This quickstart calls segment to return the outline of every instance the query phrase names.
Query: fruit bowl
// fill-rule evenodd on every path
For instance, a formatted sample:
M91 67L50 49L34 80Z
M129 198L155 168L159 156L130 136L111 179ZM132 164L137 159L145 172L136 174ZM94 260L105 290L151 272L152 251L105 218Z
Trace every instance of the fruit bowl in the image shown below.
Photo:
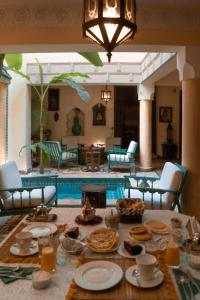
M143 201L141 200L143 199L135 198L124 198L122 199L118 199L116 203L116 207L119 214L120 222L123 223L142 223L142 218L144 211L145 206Z

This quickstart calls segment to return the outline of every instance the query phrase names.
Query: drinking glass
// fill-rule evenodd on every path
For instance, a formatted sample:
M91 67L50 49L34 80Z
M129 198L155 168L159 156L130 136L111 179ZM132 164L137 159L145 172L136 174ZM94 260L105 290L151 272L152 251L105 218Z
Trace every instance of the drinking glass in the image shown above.
M119 215L117 210L113 208L109 209L107 209L105 213L105 222L106 226L111 228L115 230L119 229L118 228L119 222Z
M180 265L180 251L178 243L172 240L170 240L168 244L167 251L166 249L165 261L166 259L166 264L174 268L178 268Z
M53 247L51 246L46 246L42 248L41 259L41 269L45 271L51 272L55 272L56 268L56 254Z

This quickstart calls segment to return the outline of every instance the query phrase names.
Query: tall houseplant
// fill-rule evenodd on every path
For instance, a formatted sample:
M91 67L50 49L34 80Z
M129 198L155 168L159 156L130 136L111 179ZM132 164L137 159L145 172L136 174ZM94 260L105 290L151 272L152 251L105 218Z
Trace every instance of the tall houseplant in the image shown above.
M40 101L40 118L39 125L40 137L39 142L29 145L32 152L36 153L38 148L40 152L40 173L43 174L44 172L44 166L47 161L49 161L50 157L48 149L43 142L44 142L44 104L49 87L53 84L63 83L75 89L78 94L81 98L85 102L89 101L90 97L88 93L81 84L77 83L73 78L79 77L86 78L90 77L86 74L83 74L78 72L64 73L54 76L52 76L48 83L44 83L44 74L42 66L36 58L36 61L38 66L39 74L39 83L35 87L29 75L21 71L22 63L22 54L8 54L4 56L9 69L15 73L19 75L25 79L31 84L37 95ZM97 66L102 66L102 63L99 57L98 53L79 53L84 57ZM28 146L23 146L21 150L26 147Z

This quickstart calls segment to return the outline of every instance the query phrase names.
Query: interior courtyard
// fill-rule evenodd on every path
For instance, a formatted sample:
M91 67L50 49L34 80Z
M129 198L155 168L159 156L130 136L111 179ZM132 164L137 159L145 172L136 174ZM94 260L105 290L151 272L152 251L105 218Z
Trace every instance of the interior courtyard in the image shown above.
M200 119L200 0L60 0L54 1L0 0L0 253L0 300L46 299L85 300L195 300L200 299Z

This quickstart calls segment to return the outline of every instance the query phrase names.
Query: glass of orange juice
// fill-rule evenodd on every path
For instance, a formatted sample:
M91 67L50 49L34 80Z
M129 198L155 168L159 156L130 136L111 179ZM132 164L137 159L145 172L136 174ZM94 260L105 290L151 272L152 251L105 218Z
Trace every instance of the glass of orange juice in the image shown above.
M56 268L56 254L54 248L51 246L46 246L42 248L41 259L41 269L50 272L55 272Z
M178 268L180 264L180 251L179 246L175 241L171 240L170 240L168 244L168 246L166 252L165 258L166 264L174 268Z

